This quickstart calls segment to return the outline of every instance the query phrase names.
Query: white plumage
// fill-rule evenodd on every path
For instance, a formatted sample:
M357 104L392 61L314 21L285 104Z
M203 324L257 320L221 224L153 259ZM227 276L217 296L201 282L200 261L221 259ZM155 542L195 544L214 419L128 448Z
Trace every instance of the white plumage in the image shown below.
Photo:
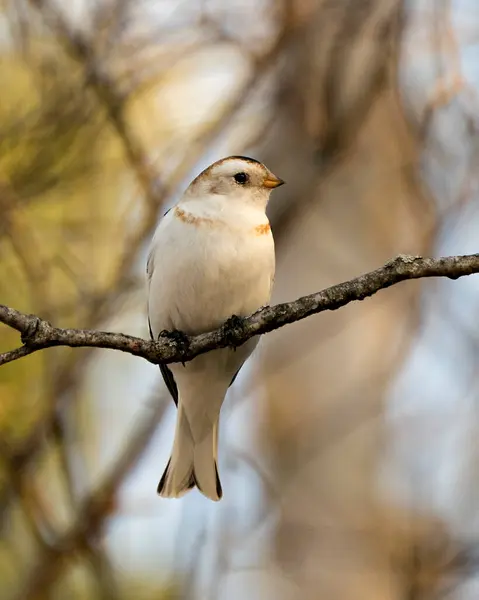
M162 330L178 330L190 335L210 331L219 327L232 315L247 316L269 302L275 267L273 239L265 212L271 189L284 183L259 162L243 157L229 157L213 164L192 182L179 203L165 214L155 233L148 261L148 312L151 334L155 339ZM184 365L177 363L162 367L162 372L169 389L178 405L177 421L172 455L158 487L158 493L165 497L179 497L196 485L203 494L213 500L219 500L222 494L217 465L218 426L220 410L227 391L233 379L258 342L257 337L236 349L220 349L201 355Z

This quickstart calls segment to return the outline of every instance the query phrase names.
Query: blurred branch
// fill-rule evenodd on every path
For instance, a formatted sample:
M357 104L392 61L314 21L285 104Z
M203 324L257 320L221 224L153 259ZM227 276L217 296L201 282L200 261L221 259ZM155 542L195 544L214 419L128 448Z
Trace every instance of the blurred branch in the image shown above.
M90 567L91 573L95 580L99 595L103 600L116 600L120 597L114 568L101 540L93 539L87 537L83 546L84 556ZM69 503L75 513L78 507L75 481L79 475L72 467L69 457L70 446L74 445L71 418L69 424L65 412L58 409L52 433L53 440L58 450L58 458ZM19 471L20 486L22 482L21 471ZM17 496L21 499L22 495L17 491ZM50 535L50 540L57 536Z
M17 598L28 599L45 598L48 591L60 575L68 560L73 558L78 552L95 543L101 534L105 522L115 507L115 498L119 487L133 468L151 440L158 424L162 418L168 403L164 402L156 402L154 410L149 412L138 422L125 447L109 472L102 481L83 502L80 506L73 524L51 544L42 553L26 582L25 587Z
M31 475L25 476L16 467L13 461L6 460L5 462L11 484L19 498L21 507L25 520L36 543L40 549L45 549L47 545L46 539L53 535L54 528L45 505L35 485L34 479ZM3 457L8 457L8 447L4 440L0 440L0 449Z
M49 15L52 19L52 28L60 37L68 54L85 68L87 79L86 83L94 90L98 98L102 103L110 120L122 142L131 167L132 167L145 195L151 203L156 205L158 200L158 194L154 184L157 179L151 169L145 152L140 142L133 134L124 117L123 111L125 99L119 92L111 79L99 67L96 62L94 48L88 39L78 30L71 27L58 11L46 0L29 0L31 5L39 10L44 18Z
M118 333L89 330L57 328L34 315L28 315L0 304L0 321L21 333L21 338L24 345L20 348L0 354L0 366L42 349L55 346L88 347L115 349L141 357L154 364L190 361L198 355L215 349L240 346L254 336L266 333L324 311L338 309L354 301L362 300L380 291L405 280L435 277L444 277L455 279L479 272L479 254L446 257L435 259L401 255L375 270L348 281L335 285L317 293L302 297L292 302L264 307L249 317L241 318L234 315L218 330L194 336L188 336L181 332L162 332L156 342Z

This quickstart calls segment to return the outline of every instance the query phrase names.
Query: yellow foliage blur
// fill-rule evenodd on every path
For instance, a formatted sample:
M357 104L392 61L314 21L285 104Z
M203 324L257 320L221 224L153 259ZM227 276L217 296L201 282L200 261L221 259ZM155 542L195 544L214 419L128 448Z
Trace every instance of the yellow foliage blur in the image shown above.
M109 290L117 262L124 251L122 233L131 218L128 202L122 212L117 209L123 191L130 185L122 156L122 148L96 97L86 85L84 71L51 43L42 42L31 52L32 61L15 54L4 56L0 64L0 75L3 85L0 113L0 288L2 302L68 326L86 326L91 298L99 297ZM53 392L48 384L49 374L70 350L54 350L42 355L38 354L6 366L0 371L0 430L21 437L38 418ZM15 332L1 325L0 352L16 346L19 341Z

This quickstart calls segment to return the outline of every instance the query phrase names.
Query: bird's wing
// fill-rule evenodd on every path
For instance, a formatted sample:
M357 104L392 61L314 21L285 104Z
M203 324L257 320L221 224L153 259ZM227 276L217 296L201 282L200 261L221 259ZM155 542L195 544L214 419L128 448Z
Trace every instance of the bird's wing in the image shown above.
M147 258L146 270L148 285L150 282L153 274L154 268L154 250L152 247ZM172 209L170 208L163 215L164 218L170 211ZM150 328L150 334L151 332L151 326Z
M178 407L178 403L179 397L177 385L173 375L171 371L167 365L161 364L160 363L159 367L166 385L171 395L176 406Z
M159 367L166 385L174 401L176 406L178 406L179 395L177 385L175 380L173 374L167 365L161 364L160 363ZM229 385L230 388L232 386L244 363L239 367L239 368L233 377Z
M178 406L179 395L177 385L172 372L167 365L161 364L160 363L159 367L166 385L174 401L176 406ZM236 378L244 363L239 367L239 368L233 377L229 385L230 388L233 384Z
M232 386L240 371L244 364L244 362L243 362L236 372L231 381L229 385L230 388Z
M179 397L177 385L173 375L171 371L166 364L160 364L159 367L165 383L174 401L176 406L178 406L178 401ZM153 341L154 339L153 333L151 327L150 319L148 317L148 321L150 336Z
M173 374L166 364L160 364L159 367L166 385L174 401L176 406L178 406L178 389ZM154 269L154 253L153 247L148 256L146 269L148 284L150 283ZM148 316L148 325L151 339L154 340L154 337L151 326L150 318ZM163 216L166 216L171 209L171 208L165 212Z
M147 259L146 270L148 284L150 283L152 276L154 268L154 254L152 249L149 254Z

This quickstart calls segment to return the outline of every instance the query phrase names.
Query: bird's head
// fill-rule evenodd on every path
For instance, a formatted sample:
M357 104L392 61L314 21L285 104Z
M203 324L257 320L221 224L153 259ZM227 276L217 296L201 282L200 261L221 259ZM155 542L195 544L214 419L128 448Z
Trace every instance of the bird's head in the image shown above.
M220 196L227 202L252 204L262 208L266 207L271 191L285 182L275 176L266 166L252 158L237 156L230 156L214 163L197 176L188 188L187 196L191 198L201 198L207 196Z

